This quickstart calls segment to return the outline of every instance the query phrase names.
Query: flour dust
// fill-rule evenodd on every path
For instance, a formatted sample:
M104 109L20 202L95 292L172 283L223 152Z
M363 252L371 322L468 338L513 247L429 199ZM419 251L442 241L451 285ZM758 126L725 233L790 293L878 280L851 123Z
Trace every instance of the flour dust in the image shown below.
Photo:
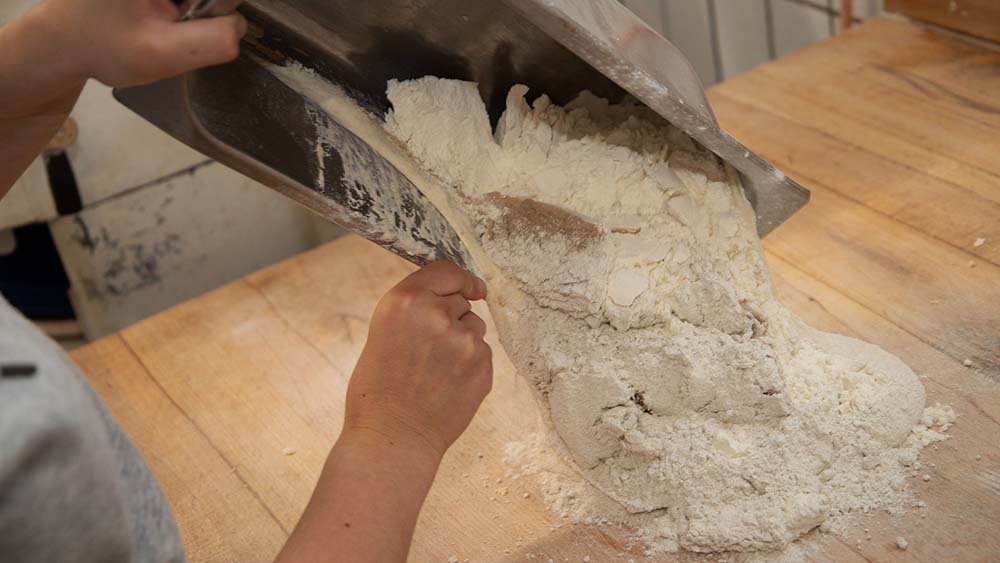
M617 523L636 529L649 545L663 550L742 551L779 549L812 529L852 512L880 509L900 510L907 498L904 476L921 446L940 438L955 415L939 407L925 410L924 386L903 362L874 345L809 328L777 301L756 232L753 212L733 171L647 108L636 103L613 104L585 93L563 108L542 96L529 106L523 85L511 89L505 112L494 134L475 84L426 78L389 84L388 94L394 108L385 126L446 189L475 226L477 241L495 266L491 305L507 353L538 393L554 433L514 448L513 457L539 471L549 507L578 521Z
M617 524L634 531L652 551L764 551L781 549L816 527L836 531L848 515L875 510L901 511L910 497L904 480L922 446L940 440L956 416L949 407L926 407L923 384L902 361L874 345L809 328L777 300L754 224L754 213L743 193L737 173L653 112L633 100L614 104L586 93L561 108L542 95L529 105L523 85L510 90L504 114L493 132L476 84L428 77L387 86L393 108L384 125L390 144L373 132L365 138L396 163L453 223L490 287L489 304L503 345L521 375L531 383L549 429L530 440L509 446L508 456L522 472L538 475L549 508L578 522ZM328 111L346 111L339 102L323 104ZM402 147L410 165L393 153Z

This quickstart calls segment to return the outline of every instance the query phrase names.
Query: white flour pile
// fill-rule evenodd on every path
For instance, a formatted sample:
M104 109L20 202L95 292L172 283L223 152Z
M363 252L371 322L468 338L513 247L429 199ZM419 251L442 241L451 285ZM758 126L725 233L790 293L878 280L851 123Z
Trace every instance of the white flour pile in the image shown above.
M333 91L319 97L316 79L286 72L283 79L321 99L324 108L344 120L400 167L453 223L489 283L491 309L507 354L535 389L555 433L515 447L528 471L538 472L551 508L582 522L615 522L635 529L653 550L738 551L778 549L824 522L827 527L850 512L901 508L907 497L904 475L921 446L940 439L955 415L946 407L925 408L924 386L903 362L874 345L808 328L776 299L754 225L754 216L734 172L641 104L613 104L585 94L563 109L542 96L529 108L523 87L513 88L495 135L475 84L432 78L388 84L393 110L384 125L425 169L414 170Z
M950 424L951 417L923 422L924 388L908 366L876 346L808 328L777 301L755 229L753 212L734 173L642 105L612 105L586 94L562 109L541 98L529 108L523 87L514 88L494 136L475 84L428 78L388 85L393 108L386 126L431 174L460 196L454 199L472 219L481 247L506 279L491 279L492 306L507 353L538 391L566 451L589 483L616 503L571 480L549 479L548 495L561 509L584 519L616 521L635 526L656 547L702 551L775 549L783 546L833 516L859 510L899 506L905 497L904 470L924 441L941 437L925 428Z

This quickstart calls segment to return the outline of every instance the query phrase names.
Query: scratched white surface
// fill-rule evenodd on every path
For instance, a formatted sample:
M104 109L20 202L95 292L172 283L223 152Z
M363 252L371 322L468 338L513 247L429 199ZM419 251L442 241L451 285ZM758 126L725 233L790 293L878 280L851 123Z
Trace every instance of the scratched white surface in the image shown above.
M773 0L622 0L623 4L681 49L692 63L705 84L709 85L735 75L782 54L828 38L831 30L828 10L839 12L840 0ZM884 0L854 0L854 14L856 18L865 19L881 12ZM772 15L770 26L767 20L768 4Z
M312 247L337 232L317 232L311 213L276 193L219 164L212 163L153 186L96 204L74 215L62 217L51 223L52 233L71 282L71 297L87 337L94 338L117 330L164 309Z

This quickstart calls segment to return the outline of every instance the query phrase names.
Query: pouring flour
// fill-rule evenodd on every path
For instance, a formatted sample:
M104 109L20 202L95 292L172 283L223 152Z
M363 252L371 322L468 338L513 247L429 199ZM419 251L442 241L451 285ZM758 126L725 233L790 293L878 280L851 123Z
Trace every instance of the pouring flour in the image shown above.
M948 407L926 407L923 385L905 363L874 345L809 328L777 301L754 223L754 215L735 172L648 108L629 100L616 105L585 93L563 108L540 96L529 106L524 86L513 87L495 133L475 84L431 77L388 84L388 97L394 107L383 125L334 87L301 67L274 67L273 72L358 133L413 181L453 225L490 287L489 305L508 356L532 386L551 431L532 443L516 445L518 462L539 474L550 507L581 522L616 522L636 531L652 550L747 551L780 549L814 528L835 529L851 514L879 509L901 511L909 497L903 476L923 445L942 439L955 414Z

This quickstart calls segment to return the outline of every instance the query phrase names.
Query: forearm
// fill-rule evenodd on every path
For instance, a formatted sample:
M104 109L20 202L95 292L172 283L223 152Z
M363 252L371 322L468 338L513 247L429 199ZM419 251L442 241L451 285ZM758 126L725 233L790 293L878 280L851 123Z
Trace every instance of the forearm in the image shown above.
M0 82L4 85L0 90L0 199L4 195L65 121L85 82L85 74L74 66L74 55L54 28L55 21L46 4L37 7L0 29Z
M311 562L403 563L406 558L418 514L436 473L440 460L437 455L421 447L412 447L389 439L377 433L353 430L344 432L331 452L310 502L299 523L278 558L278 563Z
M367 341L348 385L345 409L345 430L332 450L309 505L278 559L279 563L306 562L405 563L419 512L444 454L466 428L492 385L492 352L483 339L487 324L472 311L470 301L486 298L485 282L450 262L435 262L406 277L382 298L373 313Z

